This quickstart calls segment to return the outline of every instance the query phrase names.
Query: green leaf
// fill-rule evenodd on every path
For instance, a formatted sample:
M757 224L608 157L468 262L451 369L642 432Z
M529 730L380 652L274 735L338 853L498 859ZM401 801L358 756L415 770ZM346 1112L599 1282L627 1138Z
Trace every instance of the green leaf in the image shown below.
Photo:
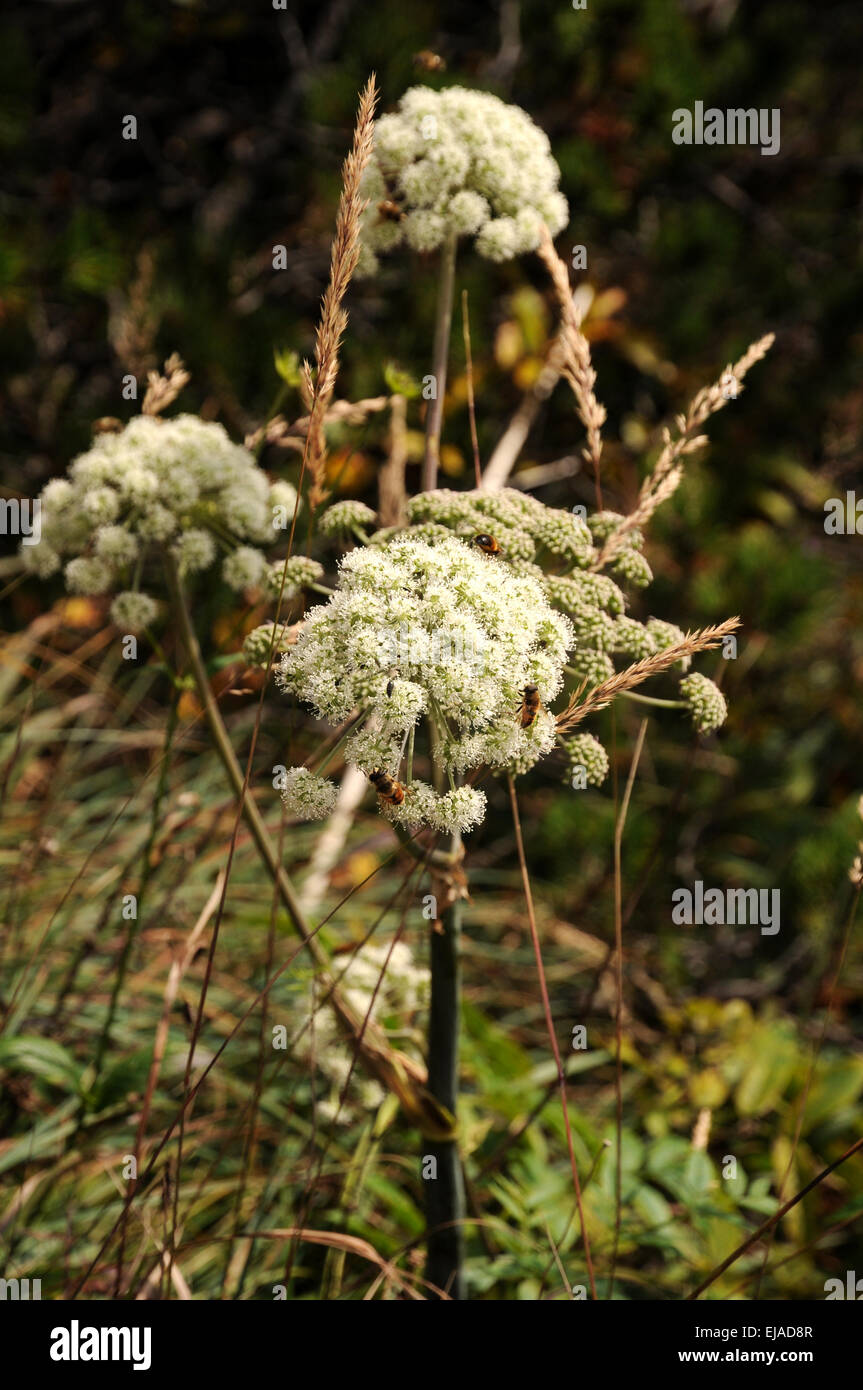
M837 1062L821 1071L816 1077L805 1110L803 1133L808 1133L824 1121L854 1104L863 1088L863 1058L856 1057Z
M296 351L290 351L283 349L274 349L274 363L277 374L288 386L295 388L299 387L301 380L301 374L298 355Z
M384 368L384 378L388 389L392 394L404 396L409 399L419 397L421 387L412 376L392 362L388 362Z
M672 1220L673 1214L670 1206L664 1197L657 1189L647 1185L642 1185L635 1193L633 1199L633 1206L646 1225L652 1229Z
M144 1091L152 1057L152 1047L147 1047L121 1059L106 1071L88 1099L89 1109L101 1110L135 1094L142 1095Z
M78 1092L83 1069L69 1052L57 1041L34 1035L22 1036L0 1039L0 1066L31 1075L69 1092Z

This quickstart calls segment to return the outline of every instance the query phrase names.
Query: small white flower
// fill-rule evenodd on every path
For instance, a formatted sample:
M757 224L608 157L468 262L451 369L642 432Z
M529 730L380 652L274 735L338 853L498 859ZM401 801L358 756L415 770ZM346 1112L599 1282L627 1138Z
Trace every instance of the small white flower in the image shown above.
M33 574L42 579L47 579L57 572L61 567L62 562L58 553L43 538L38 545L23 547L20 552L25 571Z
M121 569L133 563L138 553L138 542L136 536L124 527L115 525L103 526L97 531L95 539L95 554L116 569Z
M174 553L177 559L181 574L193 574L209 568L216 556L216 545L210 532L197 528L191 528L180 535L174 546Z
M324 573L323 566L317 561L303 555L293 555L284 560L277 560L267 567L263 582L265 588L270 598L277 600L280 594L285 601L294 598L305 588L320 581Z
M282 796L288 815L299 820L319 820L327 818L333 811L338 795L338 787L330 780L312 774L307 768L299 767L288 770Z
M415 829L419 827L432 827L434 823L434 809L437 799L434 789L427 783L420 781L411 781L405 785L405 798L400 804L382 803L381 809L386 818L395 824L400 825L408 829Z
M50 511L61 511L75 497L75 491L71 483L66 478L55 478L46 483L41 495L43 507Z
M279 524L276 512L277 507L282 509L289 527L296 509L298 513L302 506L297 507L297 492L291 483L285 480L276 480L270 485L268 502L273 513L273 529L279 529Z
M222 568L222 576L228 587L239 592L258 586L263 577L265 566L264 558L260 551L248 546L240 546L225 558Z
M468 832L484 819L487 803L486 794L479 789L463 786L450 791L436 801L432 809L432 825L442 833Z
M320 515L319 526L323 534L330 535L348 534L356 528L365 528L375 525L376 513L364 503L350 499L345 499L332 504Z
M120 497L114 489L109 487L98 487L84 494L82 501L82 508L91 521L97 524L109 523L115 520L120 510Z
M158 610L156 602L147 593L128 591L117 595L112 604L110 611L111 619L121 632L137 632L150 625L156 617Z
M414 726L427 707L427 693L422 686L414 682L398 679L387 684L387 700L384 710L384 716L387 726L398 733Z
M499 217L486 222L479 233L476 243L477 250L484 258L499 263L512 259L519 253L520 241L517 225L514 219L507 217Z
M95 558L79 557L69 561L65 568L65 579L67 588L72 594L89 595L101 595L109 590L112 580L112 570L103 560Z
M174 513L159 503L151 502L144 507L137 523L138 534L147 541L164 542L176 533L179 523Z

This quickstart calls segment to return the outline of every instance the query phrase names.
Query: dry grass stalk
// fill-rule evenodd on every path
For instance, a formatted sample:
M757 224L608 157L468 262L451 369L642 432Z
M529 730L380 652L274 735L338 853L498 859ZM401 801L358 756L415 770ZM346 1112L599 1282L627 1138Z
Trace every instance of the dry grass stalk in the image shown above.
M575 396L579 416L587 431L587 446L583 452L585 460L592 465L598 490L600 462L602 447L601 430L606 418L606 411L597 399L594 390L596 375L592 365L589 342L581 331L581 315L574 302L567 267L555 249L548 231L544 226L538 252L549 272L560 308L562 320L561 339L564 351L561 373L568 382Z
M304 397L310 412L308 435L308 466L313 476L308 501L313 510L327 495L324 487L326 455L324 423L333 394L339 365L339 349L347 321L343 301L358 260L360 216L366 204L360 193L360 183L372 151L375 107L377 99L376 79L373 73L361 94L352 148L343 167L342 187L331 257L330 278L322 300L321 315L316 334L315 355L316 372L313 383L309 363L302 364L305 383Z
M280 414L274 416L264 424L246 436L244 442L246 449L254 450L263 442L285 448L305 450L305 438L308 433L311 416L305 415L290 423ZM389 406L391 398L385 395L354 402L339 400L333 401L324 415L324 423L344 423L350 425L363 424L370 414L382 412Z
M164 363L164 374L154 371L148 372L148 386L141 409L144 415L157 416L174 401L188 382L190 377L179 354L174 353Z
M138 378L151 370L157 360L154 350L154 343L158 322L158 315L153 305L152 290L156 260L151 251L145 247L138 252L135 275L124 298L119 296L116 304L112 297L112 310L109 322L109 336L115 353L120 361Z
M736 363L728 365L717 382L700 390L691 402L687 412L676 417L677 436L673 437L667 426L663 431L663 447L654 469L643 482L636 507L608 538L592 566L594 570L602 569L625 544L627 535L634 529L646 523L657 508L673 494L682 476L685 457L707 444L707 436L695 433L707 419L740 394L744 377L752 366L766 355L773 343L775 334L770 333L753 343Z
M638 661L587 691L584 685L572 695L567 706L556 719L558 733L567 732L589 715L607 706L617 696L650 678L666 670L680 660L696 652L717 647L724 638L740 626L740 618L735 616L720 623L685 635L682 641L662 651Z

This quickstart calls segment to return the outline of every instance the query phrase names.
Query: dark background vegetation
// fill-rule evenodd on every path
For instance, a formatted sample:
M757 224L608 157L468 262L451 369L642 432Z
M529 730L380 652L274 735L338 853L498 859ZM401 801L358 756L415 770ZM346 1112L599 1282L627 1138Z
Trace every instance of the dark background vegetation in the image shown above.
M273 351L310 353L357 92L374 68L386 111L413 81L483 87L525 107L550 136L572 217L559 248L586 245L593 302L586 322L608 420L603 479L605 505L630 509L659 424L767 330L777 345L710 429L712 442L653 526L647 550L657 577L640 609L689 627L741 614L739 659L699 665L722 682L732 713L719 737L697 742L671 711L653 718L625 839L627 1171L634 1175L623 1248L632 1296L649 1295L657 1263L672 1298L733 1246L784 1176L814 1048L825 1033L788 1194L857 1138L863 1113L863 950L852 935L836 988L863 778L863 577L860 536L825 536L823 501L855 487L862 496L863 334L860 323L863 168L863 11L854 3L590 0L584 12L557 0L468 5L427 0L272 5L258 3L7 5L0 26L2 481L7 495L32 495L88 443L94 417L129 414L119 383L179 350L193 374L180 405L222 420L236 438L261 421L279 388ZM473 903L467 918L467 1085L474 1095L475 1178L527 1101L510 1104L511 1081L543 1055L541 1016L523 922L505 788L490 789L492 816L471 841ZM562 1045L574 1021L589 1023L594 1049L613 1048L613 992L603 950L611 938L612 791L574 793L541 770L522 789L528 851L546 930ZM486 459L535 376L556 316L537 261L495 267L463 251L458 286L469 290L480 449ZM522 1245L474 1249L476 1295L538 1297L548 1289L544 1212L569 1209L558 1119L552 1109L506 1156L476 1200L525 1236ZM375 281L354 284L338 394L352 399L384 393L387 362L419 375L428 370L436 265L396 253ZM772 1275L771 1297L823 1297L823 1279L863 1261L856 1212L863 1204L863 1167L858 1156L781 1227L775 1253L787 1257L836 1224L838 1232ZM780 935L671 926L671 890L698 877L708 884L782 889ZM781 152L771 159L748 147L676 147L670 140L672 110L695 103L781 109ZM41 828L78 797L42 748L39 776L7 778L3 851L10 863L33 810ZM712 1110L711 1159L735 1153L762 1188L717 1218L709 1177L686 1170L689 1133L701 1109ZM376 419L334 443L333 488L374 503L386 425ZM541 413L518 467L548 464L577 453L580 441L570 398L561 387ZM469 487L472 473L460 332L454 332L443 481ZM575 1097L587 1156L613 1126L613 1069L597 1052ZM381 1177L356 1228L399 1245L417 1230L390 1190ZM21 630L61 596L30 582L3 601L5 630ZM65 937L102 955L89 986L104 1003L117 938L94 945L93 903ZM625 779L639 713L629 707L596 721ZM591 481L577 471L538 492L554 506L594 501ZM41 1107L18 1079L5 1118L14 1138ZM286 711L274 703L266 717L260 766L278 759ZM418 77L412 55L425 48L443 55L445 73ZM161 728L164 690L141 692L146 725ZM127 779L148 762L140 749L118 754L113 769ZM366 818L355 853L385 852ZM314 1297L318 1266L310 1255L297 1290ZM69 652L99 641L86 629L56 643ZM249 915L239 904L242 932L231 939L241 972ZM88 1035L60 1031L83 1066ZM147 1022L117 1045L146 1049ZM41 776L54 779L57 809L46 810ZM138 141L120 138L124 115L137 116ZM224 628L210 631L211 651L233 648ZM272 270L273 245L287 246L287 270ZM59 672L56 689L72 699L76 677ZM308 840L296 833L289 852L302 864ZM281 454L265 465L296 477Z

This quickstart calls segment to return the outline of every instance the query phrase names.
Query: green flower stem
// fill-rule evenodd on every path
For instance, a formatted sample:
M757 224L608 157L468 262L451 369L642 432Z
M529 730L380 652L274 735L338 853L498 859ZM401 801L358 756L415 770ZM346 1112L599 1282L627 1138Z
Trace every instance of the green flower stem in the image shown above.
M433 373L435 385L435 398L430 401L426 421L425 451L422 475L422 489L426 491L433 490L437 485L441 426L446 383L451 326L456 256L456 237L452 234L441 247L434 346Z
M666 708L678 708L683 709L687 708L687 703L681 700L667 699L647 696L635 693L631 691L621 691L620 694L625 698L630 699L642 704L652 706Z
M458 1061L461 1003L460 998L460 946L462 902L457 896L432 929L430 955L431 991L429 1018L428 1068L429 1088L436 1102L454 1119L458 1092ZM424 1177L428 1239L426 1278L456 1301L464 1298L463 1272L465 1195L457 1137L452 1132L446 1137L424 1138L421 1159L424 1172L429 1158L434 1160L433 1176ZM429 850L399 825L393 827L404 849L433 870L432 882L437 892L447 888L450 874L460 866L463 855L460 835L453 835L450 851ZM434 870L440 876L435 884Z
M406 779L408 783L413 782L413 768L415 735L415 726L411 725L408 744L407 758Z
M457 895L431 932L431 988L428 1060L429 1087L436 1100L455 1117L458 1092L458 1061L461 1006L460 985L460 943L463 901ZM424 1170L429 1156L435 1160L434 1176L425 1177L428 1248L426 1278L456 1301L464 1298L463 1264L464 1250L465 1193L457 1137L441 1141L430 1141L422 1156ZM451 858L460 859L462 838L457 834L452 838Z
M341 748L349 736L356 731L365 716L361 714L357 719L350 721L341 735L326 754L315 771L316 776L322 776L334 757Z
M461 863L461 853L455 854L442 850L426 848L415 836L411 836L405 828L393 822L393 829L403 848L416 859L426 865L446 871L456 868Z
M166 572L182 643L215 745L235 794L240 801L243 816L262 860L276 885L291 921L318 968L323 989L344 1031L356 1047L358 1056L371 1074L386 1088L396 1094L410 1120L421 1127L451 1129L452 1117L443 1111L429 1091L414 1074L410 1073L401 1055L389 1048L380 1032L357 1017L342 998L331 978L328 954L306 919L291 881L279 860L279 855L238 763L207 675L185 594L173 555L165 556Z

